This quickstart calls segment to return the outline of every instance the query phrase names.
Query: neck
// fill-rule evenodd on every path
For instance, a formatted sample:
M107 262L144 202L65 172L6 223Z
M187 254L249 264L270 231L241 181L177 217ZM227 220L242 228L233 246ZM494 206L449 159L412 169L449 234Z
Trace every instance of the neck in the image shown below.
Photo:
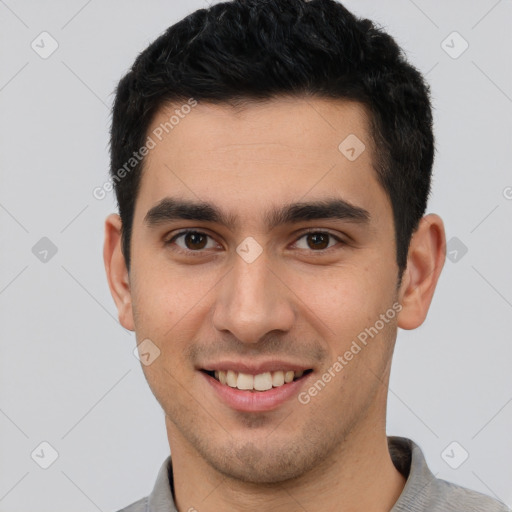
M324 461L321 466L292 480L269 484L257 484L238 480L222 474L213 468L191 447L170 421L166 419L167 429L171 448L174 480L175 502L179 512L195 511L210 512L225 510L244 512L275 509L284 512L320 511L325 512L389 512L402 492L406 480L394 466L389 453L384 425L370 425L363 431L352 431L344 440L341 446Z

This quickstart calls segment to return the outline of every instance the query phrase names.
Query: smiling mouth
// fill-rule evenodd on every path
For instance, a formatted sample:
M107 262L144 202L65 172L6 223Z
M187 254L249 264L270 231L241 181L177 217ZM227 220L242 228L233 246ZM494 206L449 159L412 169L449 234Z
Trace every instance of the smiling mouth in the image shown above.
M241 390L261 392L267 391L273 388L277 388L302 378L312 372L312 369L296 371L280 371L266 372L255 375L238 372L230 370L226 371L211 371L202 369L202 372L224 385Z

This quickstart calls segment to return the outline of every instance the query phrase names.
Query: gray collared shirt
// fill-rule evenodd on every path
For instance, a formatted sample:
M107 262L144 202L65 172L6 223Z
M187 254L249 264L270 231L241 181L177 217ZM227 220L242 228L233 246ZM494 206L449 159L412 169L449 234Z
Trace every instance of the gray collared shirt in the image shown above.
M421 449L412 441L406 438L392 436L387 439L392 460L397 469L407 478L406 484L398 500L393 507L390 512L512 512L509 508L500 502L482 494L434 477L427 465ZM164 462L158 474L155 485L150 495L119 511L120 512L178 512L174 503L172 486L173 482L171 459L170 455Z

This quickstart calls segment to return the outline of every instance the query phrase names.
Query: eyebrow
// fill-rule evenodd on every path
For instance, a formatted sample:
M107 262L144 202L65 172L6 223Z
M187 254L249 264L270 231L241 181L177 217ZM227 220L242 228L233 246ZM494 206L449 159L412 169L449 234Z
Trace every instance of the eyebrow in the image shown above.
M267 229L271 230L278 226L286 224L294 224L306 221L317 220L340 220L362 224L368 224L371 217L368 211L339 198L327 198L327 199L309 202L300 202L288 204L281 207L275 207L265 214L264 218ZM177 220L190 220L217 223L225 226L233 232L240 224L237 217L224 212L214 204L206 202L197 202L175 198L166 197L150 209L145 216L144 223L149 227L155 227L164 223Z

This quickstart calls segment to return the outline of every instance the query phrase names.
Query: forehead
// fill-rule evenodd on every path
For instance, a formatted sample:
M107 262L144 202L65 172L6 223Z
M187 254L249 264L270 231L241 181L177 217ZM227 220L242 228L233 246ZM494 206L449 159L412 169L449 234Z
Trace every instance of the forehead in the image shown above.
M154 141L154 147L147 155L138 196L146 210L166 196L206 200L219 204L229 203L241 212L263 204L291 203L300 199L315 200L339 195L344 199L365 209L376 208L376 195L381 195L380 201L386 203L386 195L378 183L373 166L373 142L370 137L368 113L360 103L320 98L300 98L282 97L260 102L251 102L238 109L226 104L198 103L190 108L190 102L167 104L157 112L148 130L148 136Z
M187 102L163 105L157 112L148 130L148 134L156 139L160 150L166 147L173 150L173 159L189 158L188 152L193 148L198 153L193 155L196 159L212 151L237 151L247 153L258 153L258 144L267 146L266 150L270 157L278 159L284 156L287 163L294 154L300 159L313 149L316 153L310 159L316 159L319 152L337 156L340 143L351 135L356 136L365 143L367 149L371 150L372 142L369 136L369 115L366 107L357 102L328 99L317 97L278 97L262 101L250 100L237 107L224 103L217 104L201 102L192 107ZM151 152L150 157L155 156L155 152Z

